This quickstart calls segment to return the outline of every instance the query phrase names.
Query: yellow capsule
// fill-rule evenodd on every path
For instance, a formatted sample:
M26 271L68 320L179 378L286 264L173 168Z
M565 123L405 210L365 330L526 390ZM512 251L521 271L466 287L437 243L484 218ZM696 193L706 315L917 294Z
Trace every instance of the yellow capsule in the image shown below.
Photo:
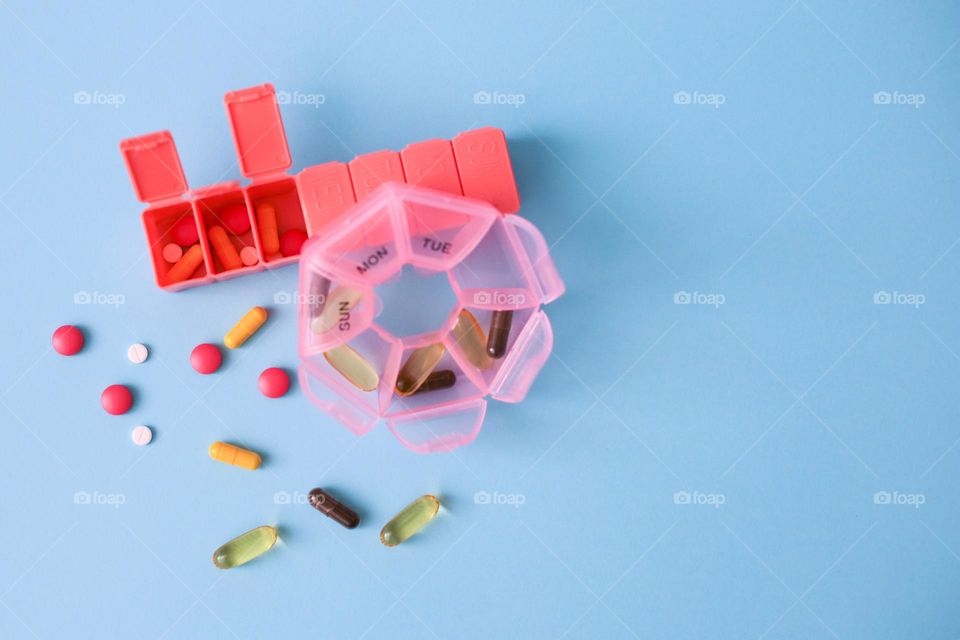
M226 335L224 339L224 343L228 348L233 349L237 348L249 339L265 322L268 316L268 312L263 307L255 306L248 311L230 330Z
M488 354L486 347L487 339L478 321L468 309L463 309L460 313L458 320L453 329L454 338L470 362L477 368L482 370L490 368L494 362Z
M261 464L261 456L255 452L223 442L218 441L211 444L209 448L209 455L212 459L229 464L250 470L256 470Z
M399 396L408 396L415 393L435 368L445 353L445 347L439 342L417 349L413 351L399 372L395 387Z
M379 377L376 370L371 363L349 345L344 344L324 352L324 356L328 363L352 384L363 391L367 392L375 390L379 384Z
M380 532L380 542L389 547L393 547L405 541L414 535L435 517L438 512L440 505L438 498L432 495L424 495L412 502L387 523Z
M349 331L351 320L351 311L362 298L363 292L359 290L344 286L339 286L331 293L323 306L322 312L311 319L311 328L314 333L321 334L336 326L341 331Z
M230 569L246 563L261 555L273 547L278 537L277 530L271 526L264 525L246 532L224 544L215 551L212 559L215 566L221 569Z

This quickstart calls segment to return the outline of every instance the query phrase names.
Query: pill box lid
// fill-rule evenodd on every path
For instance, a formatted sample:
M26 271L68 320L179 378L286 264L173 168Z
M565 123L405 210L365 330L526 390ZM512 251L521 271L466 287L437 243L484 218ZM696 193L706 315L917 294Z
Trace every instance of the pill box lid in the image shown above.
M188 186L173 138L169 131L160 131L120 141L120 147L123 158L137 197L142 202L153 203L181 196L188 191Z
M279 109L275 90L272 84L269 83L227 93L224 99L241 171L244 176L254 179L282 172L291 166L292 162Z

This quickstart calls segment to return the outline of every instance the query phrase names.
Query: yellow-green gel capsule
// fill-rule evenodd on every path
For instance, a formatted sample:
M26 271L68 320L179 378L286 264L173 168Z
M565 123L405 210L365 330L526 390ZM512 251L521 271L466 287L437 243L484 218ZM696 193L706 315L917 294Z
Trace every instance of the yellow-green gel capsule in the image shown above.
M264 525L246 532L224 544L215 551L212 558L214 565L221 569L230 569L246 563L258 557L273 547L278 537L277 531L274 527Z
M414 535L437 515L440 505L438 498L432 495L424 495L412 502L400 512L383 527L380 534L380 542L389 547L395 546L405 541Z

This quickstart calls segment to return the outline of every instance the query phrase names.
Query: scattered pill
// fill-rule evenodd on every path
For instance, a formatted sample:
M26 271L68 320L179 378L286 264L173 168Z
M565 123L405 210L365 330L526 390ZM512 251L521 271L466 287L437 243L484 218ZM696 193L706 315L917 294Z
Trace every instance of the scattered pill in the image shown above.
M426 392L444 389L453 387L456 382L456 375L454 371L450 370L433 371L420 386L415 390L414 395Z
M176 283L190 278L195 271L203 262L203 253L200 244L193 244L187 250L180 259L171 267L167 273L167 278L170 283Z
M236 269L242 267L242 261L236 248L224 229L220 226L212 226L208 231L208 237L216 255L219 260L224 271Z
M215 551L212 559L215 566L220 569L230 569L244 564L256 558L272 548L276 542L278 537L277 530L271 526L264 525L246 532L224 544Z
M414 350L410 355L399 372L395 387L397 392L401 396L408 396L415 393L435 368L445 352L445 347L440 343L435 343Z
M127 412L132 406L132 395L128 387L118 384L108 386L102 393L100 399L103 409L112 415L121 415Z
M463 309L453 330L455 340L473 366L482 370L490 368L493 362L486 350L487 339L478 321L470 311Z
M277 254L280 250L280 245L278 231L277 215L273 206L269 204L261 204L256 210L261 242L265 255L270 256Z
M348 529L352 529L358 526L359 522L359 517L357 513L334 498L328 493L320 488L313 488L308 495L308 500L311 505L319 511L337 522Z
M279 368L272 367L264 370L260 375L258 379L258 385L261 392L264 396L271 398L277 398L282 396L288 391L290 384L289 378L286 372Z
M297 229L292 229L284 232L280 238L280 250L283 256L287 257L299 254L302 246L308 237L305 231Z
M349 345L344 344L324 352L324 357L330 365L352 384L363 391L367 392L375 390L379 384L379 376L373 365Z
M208 451L210 458L228 464L250 470L255 470L260 467L262 461L261 457L258 453L233 445L219 441L211 444Z
M439 509L440 504L438 499L432 495L424 495L411 503L401 511L382 528L380 535L380 542L389 547L395 546L405 541L414 535L435 517Z
M250 220L246 206L241 203L235 203L226 206L219 214L220 220L229 231L234 234L239 236L247 232L250 228Z
M82 349L84 342L84 337L82 332L78 327L71 325L63 325L55 330L52 337L52 346L55 351L64 356L71 356L76 354Z
M153 434L151 429L147 426L143 425L139 425L132 430L131 434L131 438L134 443L139 446L145 446L151 442Z
M147 347L141 343L135 343L130 345L127 351L127 357L132 363L139 364L145 362L149 354Z
M193 216L189 215L182 218L171 228L170 235L171 239L178 244L184 246L188 246L198 243L199 237L196 222Z
M192 351L190 357L190 363L193 369L202 374L211 374L217 371L221 365L222 357L219 349L216 345L208 343L203 343L195 347Z
M325 300L320 315L311 319L311 328L314 333L321 334L349 319L349 314L363 296L363 291L348 287L342 286L336 288Z
M259 257L256 248L252 246L246 246L240 250L240 257L244 266L253 266L259 263Z
M506 351L508 341L512 322L513 311L509 310L497 310L492 313L486 350L489 356L496 359L502 358Z
M166 262L173 264L178 262L183 255L183 249L178 243L169 243L162 249L162 256Z
M231 349L236 349L247 341L265 322L268 316L268 312L263 307L255 306L250 309L228 332L224 338L224 344Z

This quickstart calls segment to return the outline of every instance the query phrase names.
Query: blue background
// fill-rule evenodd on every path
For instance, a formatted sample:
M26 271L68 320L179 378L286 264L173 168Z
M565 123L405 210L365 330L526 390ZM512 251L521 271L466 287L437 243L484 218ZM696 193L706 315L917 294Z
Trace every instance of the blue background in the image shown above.
M261 637L392 638L955 638L959 635L960 529L958 485L960 206L960 7L950 2L788 0L725 2L656 1L273 3L43 3L3 0L0 12L3 113L0 206L5 327L0 334L0 637L256 638ZM309 405L298 388L281 400L266 400L255 389L260 369L297 364L294 307L271 302L296 287L293 267L170 295L154 287L136 202L116 146L122 138L164 128L173 131L192 187L240 177L222 104L224 92L264 82L301 97L282 107L294 169L490 124L508 132L523 211L546 236L569 291L548 309L557 335L554 353L524 404L492 404L476 443L447 455L420 456L406 450L382 426L360 440ZM193 374L186 357L195 343L217 340L248 307L266 303L273 313L267 328L211 378ZM380 525L413 498L429 491L443 495L443 515L409 544L389 550L376 541ZM219 572L208 559L217 545L253 526L280 524L282 545L241 570ZM362 512L363 526L348 532L301 503L304 492L326 485ZM240 440L267 454L264 469L252 474L209 462L205 447L219 438ZM120 381L136 388L136 409L122 418L107 416L97 404L101 388ZM70 321L87 329L83 354L63 359L48 348L53 328ZM141 450L128 437L138 422L155 428L155 443ZM131 366L124 353L134 340L151 346L147 364ZM473 101L481 91L497 92L490 105Z

